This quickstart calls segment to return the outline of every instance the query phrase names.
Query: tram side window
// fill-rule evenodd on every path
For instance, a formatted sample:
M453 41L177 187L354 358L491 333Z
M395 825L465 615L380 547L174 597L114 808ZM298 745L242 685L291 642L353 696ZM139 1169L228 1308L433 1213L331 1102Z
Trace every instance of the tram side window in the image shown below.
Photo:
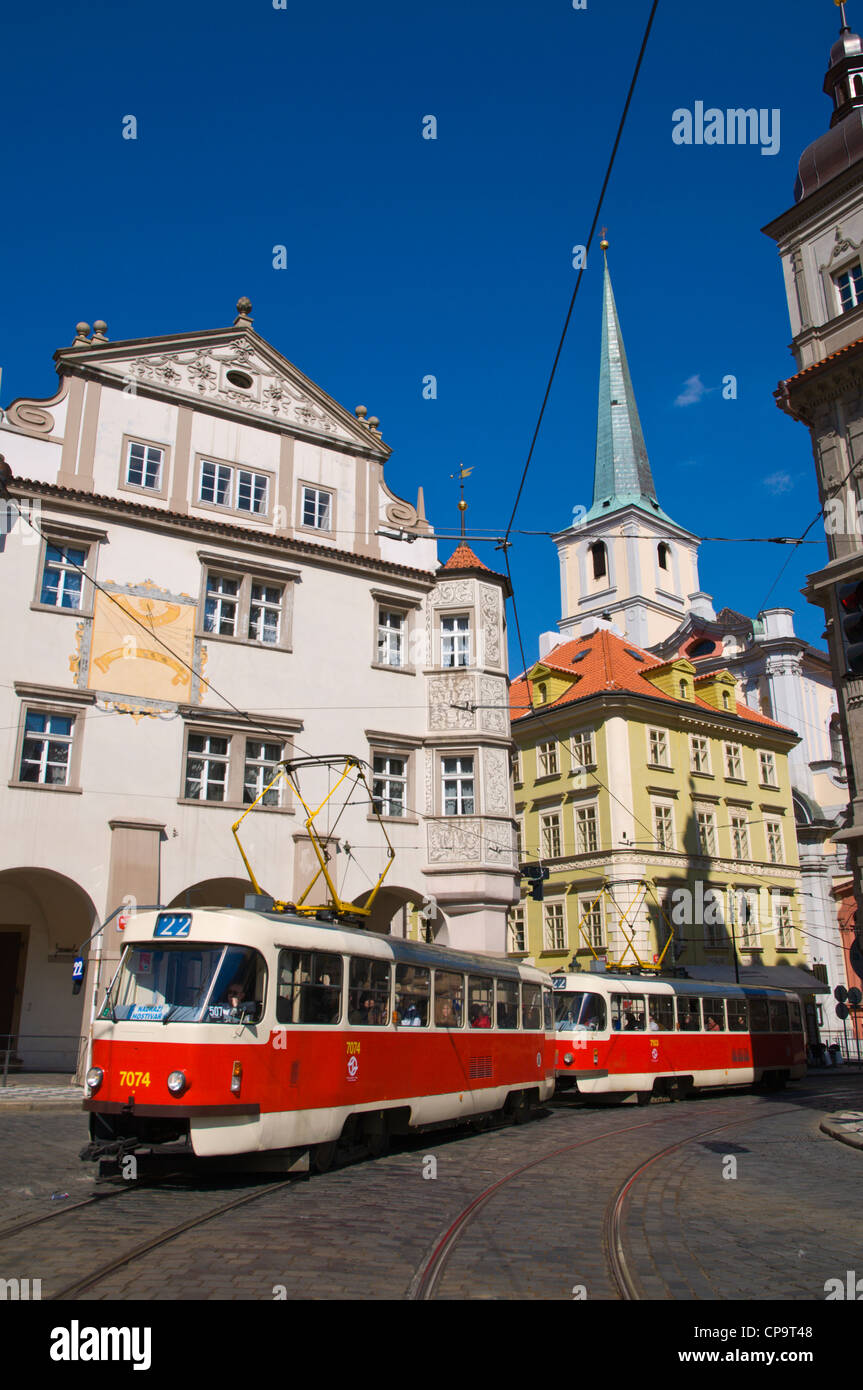
M336 1024L340 1020L343 964L341 956L327 953L283 950L279 954L278 973L277 1022L284 1024Z
M769 1000L769 1011L771 1031L788 1033L789 1029L789 1008L786 1000Z
M522 983L522 1028L529 1030L538 1030L542 1028L541 986L530 983Z
M739 1032L749 1032L748 1009L748 1000L740 998L728 998L727 1003L728 1031Z
M679 995L676 1000L677 1010L677 1031L698 1031L701 1025L700 1018L700 999L691 996Z
M664 996L654 995L648 997L649 1017L649 1030L659 1032L674 1031L674 1002L672 996Z
M553 996L552 1002L556 1007L556 1031L606 1031L607 1024L605 1000L602 995L579 991L574 993L560 994Z
M725 1031L725 1011L724 1000L720 998L705 997L702 1001L704 1020L704 1030L710 1032Z
M395 1001L394 1021L401 1027L426 1027L429 1022L429 1006L431 973L429 969L406 964L398 964L396 968Z
M768 999L753 998L749 1001L750 1017L750 1030L753 1034L769 1032L770 1029Z
M491 978L468 976L468 1019L470 1028L492 1028L494 982Z
M643 996L632 996L615 993L611 995L611 1027L613 1031L645 1031L645 1001Z
M519 1020L519 982L498 979L496 983L496 994L497 1028L510 1030L518 1028Z
M790 1023L791 1031L802 1034L803 1028L802 1016L800 1003L796 1000L789 1001L790 1013Z
M544 1026L546 1033L554 1032L555 1026L555 1018L554 997L552 991L543 987L543 1004Z
M354 956L350 961L349 974L348 1021L352 1026L381 1026L389 1023L391 968L389 962Z
M436 970L434 986L435 998L435 1026L445 1028L462 1028L464 1018L464 977L460 974Z

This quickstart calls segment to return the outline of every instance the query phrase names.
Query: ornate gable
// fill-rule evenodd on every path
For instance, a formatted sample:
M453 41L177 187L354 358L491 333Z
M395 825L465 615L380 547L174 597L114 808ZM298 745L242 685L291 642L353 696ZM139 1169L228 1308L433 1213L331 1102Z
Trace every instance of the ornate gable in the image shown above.
M385 459L391 452L373 426L351 415L250 328L242 327L154 339L134 340L110 344L106 341L77 339L74 346L54 354L60 373L65 366L102 380L122 383L123 390L135 391L139 386L160 396L201 403L227 414L281 424L293 433L335 443Z

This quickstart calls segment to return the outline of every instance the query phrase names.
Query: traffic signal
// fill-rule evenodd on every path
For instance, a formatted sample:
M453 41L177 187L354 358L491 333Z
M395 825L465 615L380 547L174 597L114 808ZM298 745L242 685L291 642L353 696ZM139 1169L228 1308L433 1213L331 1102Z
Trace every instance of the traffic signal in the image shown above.
M863 674L863 581L856 581L837 585L837 596L842 636L846 674Z
M542 901L544 896L544 881L549 879L549 867L536 864L527 864L520 867L521 876L528 879L531 884L531 897L535 900Z

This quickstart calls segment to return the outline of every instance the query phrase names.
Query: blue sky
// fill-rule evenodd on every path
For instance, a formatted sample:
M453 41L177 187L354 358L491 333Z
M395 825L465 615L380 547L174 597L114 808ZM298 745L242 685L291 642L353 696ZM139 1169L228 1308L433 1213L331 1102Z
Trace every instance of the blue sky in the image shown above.
M574 281L570 247L585 239L649 9L648 0L591 0L578 12L569 0L441 0L434 5L377 0L274 7L271 0L67 5L49 3L5 13L2 94L4 216L0 224L2 401L54 393L53 350L72 341L76 321L105 318L111 340L225 325L247 293L258 331L347 408L365 403L394 452L386 473L393 490L413 500L422 484L429 517L440 531L458 525L456 469L470 465L468 532L505 530ZM779 8L738 0L703 7L662 0L603 212L616 297L659 502L673 518L702 536L799 535L819 510L808 431L778 412L771 393L794 366L777 249L759 228L791 205L798 156L828 125L832 105L820 89L840 15L830 0L788 0ZM550 532L566 526L574 505L591 502L600 339L601 254L588 265L515 527ZM704 542L700 581L719 606L757 612L788 556L784 547ZM678 146L671 140L673 110L696 103L781 111L781 149L772 157L751 146ZM515 535L511 559L528 661L536 655L536 636L560 618L557 553L550 539ZM821 646L822 616L798 592L827 554L816 525L769 597L770 605L795 607L799 633ZM675 404L693 377L707 388L693 404ZM720 381L736 375L738 400L723 401ZM436 115L438 139L422 139L422 117ZM137 118L138 140L122 139L123 116ZM437 377L437 400L422 399L423 377ZM272 247L287 246L287 269L274 270ZM501 557L477 540L479 557L494 568ZM849 20L863 25L863 0L850 0ZM520 668L511 624L511 666Z

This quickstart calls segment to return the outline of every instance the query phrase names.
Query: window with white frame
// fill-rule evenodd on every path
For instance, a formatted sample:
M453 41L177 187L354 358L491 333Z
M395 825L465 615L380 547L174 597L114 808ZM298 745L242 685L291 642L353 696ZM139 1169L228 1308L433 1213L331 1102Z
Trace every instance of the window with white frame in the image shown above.
M269 508L269 476L242 467L201 459L198 500L210 505L258 516L266 516Z
M455 756L442 758L443 804L445 815L473 815L475 806L474 779L474 756Z
M261 576L223 573L206 567L204 582L202 632L207 635L226 637L272 647L287 645L287 585Z
M284 590L283 586L252 581L249 614L248 636L252 640L268 645L279 645Z
M181 799L206 804L220 803L234 807L250 806L261 795L257 808L268 810L290 809L287 784L282 777L271 786L288 751L287 743L264 733L248 734L236 729L201 728L189 723L186 727Z
M777 787L776 764L773 752L764 750L760 750L759 754L760 776L760 783L773 788Z
M666 768L670 766L669 742L667 730L652 728L649 731L649 761L652 765Z
M757 893L751 890L737 889L731 895L737 933L741 946L752 948L758 947L760 940L760 927L758 917L758 902Z
M578 943L580 947L586 938L594 949L600 949L606 945L601 901L589 896L579 898L578 903L579 917L582 935Z
M85 570L89 552L88 547L76 544L68 544L50 539L46 542L40 590L40 604L59 608L80 610L83 605Z
M204 610L204 631L213 634L235 636L238 632L240 578L207 572L206 591Z
M690 771L697 773L710 773L710 751L708 738L697 735L690 735Z
M765 823L768 857L769 862L779 864L784 863L784 853L782 829L782 821L767 819Z
M562 850L561 816L559 810L540 815L541 845L541 854L543 858L555 858L560 857Z
M227 801L231 737L206 733L199 734L190 732L188 738L184 797L189 800L212 801Z
M373 755L373 785L372 789L373 803L376 813L384 817L400 818L406 814L407 788L407 757L386 753Z
M71 761L76 720L75 716L31 709L26 711L18 777L19 782L47 786L65 787L71 784Z
M724 746L725 754L725 762L726 778L734 780L743 780L743 768L742 749L740 745L727 742Z
M563 902L545 902L543 912L543 945L545 951L564 951L567 945L566 938L565 906Z
M732 854L735 859L742 860L750 858L748 814L740 812L731 812L730 821L732 844Z
M326 531L331 531L333 527L332 519L333 511L333 495L330 491L310 486L302 486L302 525L309 528Z
M126 466L126 483L131 486L153 491L160 491L162 486L162 470L165 451L160 447L132 441L128 446Z
M840 304L840 312L845 313L863 303L863 266L858 262L834 277L834 282L837 288Z
M657 845L660 850L673 850L674 844L673 810L671 805L662 803L654 803L653 809L654 825L654 833Z
M716 813L711 809L698 809L696 813L696 825L699 853L703 855L717 856L717 834Z
M706 888L704 892L703 907L704 934L705 944L714 948L724 944L723 933L725 918L724 902L722 891L717 888Z
M794 948L793 924L790 900L774 894L773 898L777 949L787 950Z
M575 813L576 835L576 847L578 853L586 853L595 852L598 847L598 827L597 808L595 804L577 808Z
M245 753L244 782L243 801L247 804L253 803L276 776L283 753L283 746L279 743L247 738ZM279 806L282 800L283 778L265 792L259 804L263 806Z
M405 650L406 616L404 612L380 608L378 615L377 650L377 660L380 665L395 667L405 666Z
M523 776L522 757L521 750L518 749L513 752L511 762L513 780L514 784L519 785L523 783Z
M559 772L558 747L556 739L538 745L537 752L537 775L541 777L555 775Z
M466 667L470 665L470 620L467 614L445 616L441 618L441 666L445 668Z
M594 746L594 734L592 730L582 730L573 734L571 740L571 754L574 769L582 769L594 766L596 762Z
M522 953L526 952L525 933L525 906L510 908L508 925L509 941L509 952L514 953Z

